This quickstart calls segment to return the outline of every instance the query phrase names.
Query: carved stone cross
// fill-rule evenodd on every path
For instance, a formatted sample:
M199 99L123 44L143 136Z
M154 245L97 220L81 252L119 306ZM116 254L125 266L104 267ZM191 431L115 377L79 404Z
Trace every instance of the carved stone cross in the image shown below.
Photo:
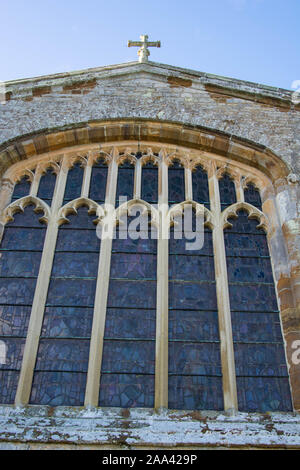
M128 47L134 47L132 46L138 47L142 47L138 50L139 62L143 63L148 62L148 57L150 54L150 50L149 52L148 47L161 47L161 43L160 41L154 42L148 42L148 35L141 35L140 37L141 41L128 41Z

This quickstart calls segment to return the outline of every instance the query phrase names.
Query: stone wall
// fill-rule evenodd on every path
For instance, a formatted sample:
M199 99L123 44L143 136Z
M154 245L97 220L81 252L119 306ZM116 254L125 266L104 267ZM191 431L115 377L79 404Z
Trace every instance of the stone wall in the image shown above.
M230 137L234 136L251 141L266 147L279 156L286 162L292 173L300 174L300 106L293 103L292 92L242 81L225 78L150 62L145 64L135 62L126 64L70 73L17 81L6 83L6 103L0 106L0 150L4 148L7 141L43 130L54 129L95 120L131 118L167 121L199 126L224 132Z

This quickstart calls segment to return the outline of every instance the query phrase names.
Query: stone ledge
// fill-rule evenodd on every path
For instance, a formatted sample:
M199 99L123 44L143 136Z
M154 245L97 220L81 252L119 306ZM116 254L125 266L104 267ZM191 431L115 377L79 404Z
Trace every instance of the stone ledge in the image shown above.
M134 409L100 408L90 410L81 408L30 406L23 408L16 408L12 406L0 406L0 448L45 448L50 445L59 448L71 447L86 448L132 449L153 448L158 449L177 448L190 449L219 447L223 448L300 448L300 414L288 413L238 413L231 415L221 412L178 411L168 410Z

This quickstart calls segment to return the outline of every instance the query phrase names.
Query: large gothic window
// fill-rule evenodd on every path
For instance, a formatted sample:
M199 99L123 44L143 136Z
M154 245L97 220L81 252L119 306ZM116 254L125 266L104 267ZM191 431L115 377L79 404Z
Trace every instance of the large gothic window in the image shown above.
M190 153L187 159L184 149L162 149L157 145L153 151L143 144L129 147L120 144L100 150L49 156L43 160L22 162L23 174L17 163L11 182L11 201L0 216L0 229L4 227L0 250L0 345L6 348L6 361L0 365L0 403L63 406L139 407L143 408L162 407L185 410L219 410L234 408L247 412L288 411L292 409L288 372L268 240L274 222L264 216L258 172L254 176L237 163L225 163L216 157ZM196 231L196 215L203 214L204 244L193 248L190 238L176 232L175 213L185 214L184 202L187 198L194 210L192 231ZM99 227L114 228L114 238L108 241L100 236ZM126 207L123 197L130 201Z

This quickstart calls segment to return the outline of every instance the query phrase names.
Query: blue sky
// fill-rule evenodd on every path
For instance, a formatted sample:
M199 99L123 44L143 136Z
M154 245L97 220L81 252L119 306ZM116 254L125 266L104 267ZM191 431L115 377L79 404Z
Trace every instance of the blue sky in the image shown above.
M148 34L151 40L162 40L162 49L151 49L150 60L162 63L264 84L291 90L293 80L300 80L300 0L125 0L0 0L1 25L0 38L2 59L0 63L0 81L37 76L127 62L137 60L137 48L127 48L127 39L138 40L141 34Z

